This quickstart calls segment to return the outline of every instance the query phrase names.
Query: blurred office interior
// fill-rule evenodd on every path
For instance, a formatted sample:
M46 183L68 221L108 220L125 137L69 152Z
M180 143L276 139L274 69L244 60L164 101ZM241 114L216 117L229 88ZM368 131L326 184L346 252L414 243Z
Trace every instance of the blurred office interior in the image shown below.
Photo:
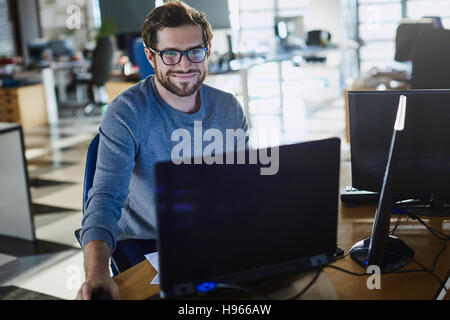
M32 239L0 233L0 298L74 298L77 290L76 282L71 282L77 268L82 268L82 253L72 232L81 226L81 196L87 145L96 134L108 104L123 91L153 73L143 55L141 27L148 12L154 7L162 4L164 0L0 0L0 122L20 125L23 132L25 166L30 196L29 216L32 221ZM214 36L206 83L234 94L244 108L251 128L276 130L281 140L275 141L268 136L251 140L254 147L262 147L277 143L284 144L336 136L342 138L342 158L349 161L348 124L346 110L346 91L351 90L387 90L417 88L450 88L450 0L186 0L185 2L206 13L213 28ZM0 167L0 172L13 170L8 167ZM1 153L8 152L0 145ZM9 213L0 211L1 216Z

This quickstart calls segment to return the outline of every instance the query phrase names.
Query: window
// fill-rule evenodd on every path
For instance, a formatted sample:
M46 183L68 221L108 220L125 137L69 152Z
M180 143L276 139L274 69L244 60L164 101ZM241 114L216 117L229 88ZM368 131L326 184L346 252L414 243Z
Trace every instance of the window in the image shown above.
M381 67L390 65L394 62L395 48L395 42L396 30L401 19L406 18L416 19L420 18L433 16L440 17L444 28L450 28L450 1L446 0L358 0L358 28L359 36L365 45L359 49L360 69L361 73L365 73L374 67Z
M0 44L1 42L0 51L0 56L4 55L7 56L11 56L15 54L14 40L14 36L12 30L11 22L9 18L10 14L9 13L8 0L0 0Z

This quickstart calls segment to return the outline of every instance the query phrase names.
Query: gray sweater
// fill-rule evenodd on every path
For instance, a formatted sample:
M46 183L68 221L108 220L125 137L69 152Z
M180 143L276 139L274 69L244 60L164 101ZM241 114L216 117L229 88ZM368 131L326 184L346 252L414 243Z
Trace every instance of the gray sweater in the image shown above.
M192 138L191 154L180 154L180 158L198 156L210 142L202 141L202 150L194 146L194 122L197 128L201 121L203 131L212 128L221 130L225 141L226 129L242 129L247 132L247 122L240 104L232 95L206 85L200 88L201 107L195 114L188 114L175 109L165 102L157 92L154 77L151 76L125 91L110 104L100 127L100 140L97 163L93 186L89 192L82 223L81 240L83 246L94 240L104 240L114 251L117 241L128 239L156 239L156 227L154 187L154 166L157 162L170 160L174 149L179 150L181 138L172 142L172 133L177 129L186 129ZM230 146L224 144L225 151L231 151Z

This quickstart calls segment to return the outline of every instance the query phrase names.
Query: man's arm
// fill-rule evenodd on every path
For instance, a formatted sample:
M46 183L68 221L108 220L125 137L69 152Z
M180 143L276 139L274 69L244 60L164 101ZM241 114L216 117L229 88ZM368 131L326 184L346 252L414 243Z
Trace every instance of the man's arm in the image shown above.
M103 241L91 241L84 246L83 253L84 258L85 280L80 289L77 296L77 300L91 300L93 291L95 290L102 289L108 293L113 299L118 300L120 299L120 293L118 287L110 276L109 267L109 259L111 254L110 249L107 243Z
M137 122L137 111L130 103L130 93L124 93L111 103L104 117L99 131L100 137L96 167L93 185L89 192L83 215L81 237L84 259L84 266L86 279L79 291L77 298L82 299L91 299L94 289L102 289L107 292L115 299L119 299L119 291L113 280L111 280L109 270L109 259L114 249L118 231L118 221L121 216L121 210L128 195L128 190L136 152L138 136Z

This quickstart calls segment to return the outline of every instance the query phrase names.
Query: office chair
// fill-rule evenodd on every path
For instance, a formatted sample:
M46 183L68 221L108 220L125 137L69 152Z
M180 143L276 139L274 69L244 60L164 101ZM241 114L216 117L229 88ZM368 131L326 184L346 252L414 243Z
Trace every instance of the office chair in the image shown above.
M108 97L104 85L109 79L112 66L113 49L112 40L108 37L104 37L99 39L93 53L91 65L89 73L81 73L75 74L74 84L76 89L77 100L79 101L83 95L82 92L82 86L88 86L90 90L88 103L84 107L84 113L88 115L93 113L96 107L105 105L108 101Z
M435 27L433 23L417 22L410 23L400 23L396 30L395 51L395 55L394 60L400 62L411 61L412 59L414 46L417 39L417 35L428 30L435 30Z
M96 167L97 157L100 138L98 133L91 142L89 146L86 161L84 182L83 189L83 215L85 211L85 206L87 202L88 198L88 191L92 188ZM111 264L114 276L122 272L131 267L131 266L127 258L121 250L116 249L111 258ZM76 238L81 246L81 229L77 229L74 233Z
M413 89L450 89L450 30L433 29L421 32L418 36L413 49L412 64L413 66L411 84Z
M145 55L145 50L142 37L138 38L136 38L133 43L132 53L134 61L138 66L139 67L139 71L140 79L142 80L148 77L149 75L154 74L154 70L147 58L146 53Z

